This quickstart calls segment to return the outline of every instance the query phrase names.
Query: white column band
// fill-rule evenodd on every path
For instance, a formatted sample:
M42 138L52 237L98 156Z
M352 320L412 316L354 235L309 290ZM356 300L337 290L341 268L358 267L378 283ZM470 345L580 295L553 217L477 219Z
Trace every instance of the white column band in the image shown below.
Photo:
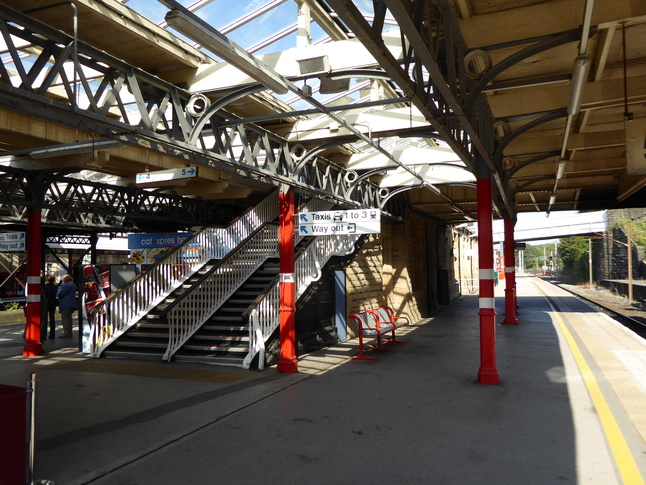
M279 282L282 283L293 283L295 282L294 273L281 273L280 275Z
M495 307L495 299L493 298L479 298L479 308L482 309L494 309Z
M484 280L493 280L494 278L494 270L492 269L480 269L479 272L479 279Z

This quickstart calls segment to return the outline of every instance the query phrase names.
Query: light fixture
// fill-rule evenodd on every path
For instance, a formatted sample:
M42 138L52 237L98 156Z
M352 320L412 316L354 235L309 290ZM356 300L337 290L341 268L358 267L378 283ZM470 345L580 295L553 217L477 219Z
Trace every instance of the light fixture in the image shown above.
M568 114L572 116L578 114L580 110L585 85L587 81L589 71L591 64L591 58L584 55L580 55L575 59L572 80L569 103L568 104Z
M556 179L559 180L564 177L564 171L566 162L565 160L561 160L558 162L558 166L556 174Z
M550 206L554 205L556 200L556 196L554 195L552 195L549 200L549 204Z
M328 55L321 53L311 53L310 49L305 51L308 54L297 58L296 60L299 66L300 73L303 75L321 72L330 72L330 65Z
M235 67L278 94L286 94L289 90L288 81L280 75L259 61L252 55L195 15L188 11L175 9L169 11L165 17L166 22L172 27L201 45L205 47Z
M122 141L114 139L98 139L94 140L91 140L79 142L75 142L67 144L55 145L37 149L30 152L29 156L34 159L51 158L61 156L65 156L82 153L86 153L101 150L105 150L113 148L118 148L125 145Z

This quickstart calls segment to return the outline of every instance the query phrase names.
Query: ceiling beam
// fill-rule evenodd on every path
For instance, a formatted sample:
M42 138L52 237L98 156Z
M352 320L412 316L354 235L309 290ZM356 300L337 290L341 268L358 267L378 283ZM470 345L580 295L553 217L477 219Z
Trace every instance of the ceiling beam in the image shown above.
M473 15L469 18L458 20L466 44L472 49L497 44L502 44L516 41L520 39L537 37L580 28L585 3L580 0L560 0L555 2L537 2L529 5L501 10L496 12L478 15ZM635 17L646 15L646 2L631 0L614 0L610 1L599 1L595 3L591 24L601 27Z
M566 108L569 98L570 88L569 83L565 85L554 85L526 88L522 90L510 90L488 96L489 103L497 119L503 119ZM624 102L623 94L624 90L623 78L594 82L588 82L585 87L582 103L582 110L586 110L598 108L606 108L612 106L622 106ZM629 77L629 102L646 97L646 76Z

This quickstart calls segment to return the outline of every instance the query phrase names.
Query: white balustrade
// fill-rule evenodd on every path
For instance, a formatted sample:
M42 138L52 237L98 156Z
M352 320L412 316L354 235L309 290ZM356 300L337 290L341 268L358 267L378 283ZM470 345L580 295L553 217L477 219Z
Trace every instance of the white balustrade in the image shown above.
M135 324L210 260L223 258L261 226L274 220L278 215L277 190L227 228L207 228L199 231L167 254L150 268L92 310L89 320L90 332L90 355L97 358L105 348Z
M350 254L353 250L354 246L360 235L343 235L339 236L319 236L299 255L295 262L296 301L302 296L310 284L320 278L321 270L331 257ZM258 353L261 353L259 360L259 369L264 368L264 345L267 340L279 326L279 284L275 284L261 300L257 302L251 312L252 316L249 321L250 350L243 362L243 368L249 368L252 361Z
M215 312L241 285L245 281L269 258L278 257L278 228L274 225L268 225L263 228L234 252L229 255L224 262L206 276L191 292L184 295L181 299L167 314L170 332L169 343L164 359L169 360L172 356Z

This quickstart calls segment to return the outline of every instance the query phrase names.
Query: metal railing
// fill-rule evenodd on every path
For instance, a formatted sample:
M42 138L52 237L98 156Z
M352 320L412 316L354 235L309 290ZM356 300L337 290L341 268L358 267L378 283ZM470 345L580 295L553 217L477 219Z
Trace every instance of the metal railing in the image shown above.
M278 227L267 226L242 245L215 269L201 280L199 285L186 294L171 307L166 315L169 326L169 344L163 359L169 360L181 347L267 259L278 257ZM330 207L331 203L312 198L306 205L306 210L311 211L325 210ZM270 302L265 303L263 315L279 312L277 299L273 308L269 308Z
M263 225L274 220L278 215L277 190L227 228L206 228L199 231L168 253L150 268L93 309L89 318L90 336L90 355L97 358L105 348L145 316L152 309L162 301L210 260L223 258L251 234Z
M213 314L268 258L278 258L278 228L274 225L267 225L257 232L254 236L244 243L213 271L200 281L199 285L193 288L191 292L183 296L180 303L174 306L167 314L167 318L169 325L169 344L163 359L168 361L173 355Z
M340 236L319 236L298 256L295 263L296 301L304 294L308 286L321 277L321 270L331 257L350 254L354 250L355 244L362 235L344 235ZM264 366L264 359L265 343L279 326L279 285L277 279L273 286L248 309L243 316L249 322L250 350L243 362L243 368L249 368L255 356L259 354L259 369L262 370Z

